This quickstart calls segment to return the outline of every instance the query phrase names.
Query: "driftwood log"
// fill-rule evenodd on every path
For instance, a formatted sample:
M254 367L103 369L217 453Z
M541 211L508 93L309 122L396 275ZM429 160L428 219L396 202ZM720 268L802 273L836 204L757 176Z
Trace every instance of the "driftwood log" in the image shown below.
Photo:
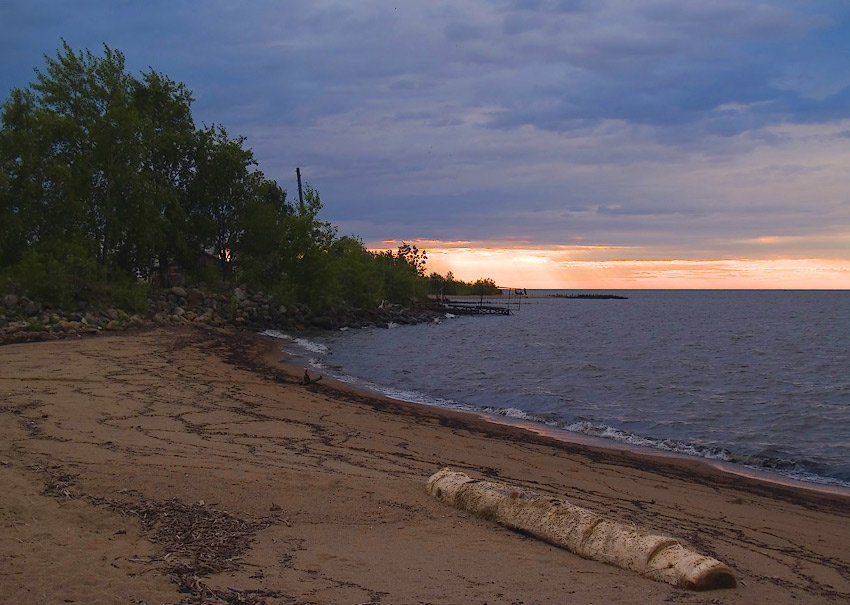
M705 590L736 587L736 579L731 569L718 560L697 553L684 547L674 538L643 532L630 525L609 521L597 514L558 498L554 498L522 488L494 482L475 480L462 473L444 469L429 477L427 485L428 493L442 502L513 529L522 531L554 545L565 548L582 557L607 563L636 572L648 578L693 590Z

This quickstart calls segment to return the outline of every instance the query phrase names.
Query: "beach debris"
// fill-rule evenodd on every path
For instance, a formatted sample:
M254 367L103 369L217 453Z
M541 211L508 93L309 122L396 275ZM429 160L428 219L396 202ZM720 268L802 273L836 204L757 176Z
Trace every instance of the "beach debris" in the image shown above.
M175 498L166 501L143 500L137 503L106 500L95 502L106 504L128 516L138 517L149 540L161 546L163 550L162 560L168 561L172 572L199 576L237 569L241 559L248 550L256 532L270 525L271 519L249 520L241 519L227 512L207 506L202 499L196 504L187 504Z
M513 529L522 531L547 542L566 549L585 558L600 561L636 572L648 578L692 590L707 590L736 587L737 583L733 571L720 561L687 549L672 537L652 534L642 531L631 525L610 521L591 511L571 504L567 501L522 488L501 483L473 479L463 473L444 468L430 477L427 483L427 492L442 502Z
M257 589L240 589L228 587L224 590L217 590L209 586L197 577L184 575L176 579L181 592L191 593L192 595L180 601L180 605L267 605L265 597L278 598L286 597L281 591Z
M318 382L322 380L323 376L321 375L315 379L310 377L307 369L305 367L303 378L302 376L301 384L305 386L309 386Z

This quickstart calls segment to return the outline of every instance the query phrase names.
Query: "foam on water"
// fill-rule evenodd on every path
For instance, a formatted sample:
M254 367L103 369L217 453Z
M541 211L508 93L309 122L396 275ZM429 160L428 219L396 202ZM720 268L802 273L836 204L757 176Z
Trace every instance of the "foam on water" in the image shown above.
M330 352L327 346L319 342L302 337L295 337L277 330L266 330L260 333L268 336L293 343L297 347L304 351L320 354L327 354Z

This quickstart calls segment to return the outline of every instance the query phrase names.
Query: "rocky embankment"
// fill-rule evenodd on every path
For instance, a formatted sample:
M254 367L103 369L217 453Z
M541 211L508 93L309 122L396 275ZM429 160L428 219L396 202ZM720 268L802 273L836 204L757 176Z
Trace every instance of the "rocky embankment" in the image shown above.
M343 328L382 327L431 321L444 313L440 309L426 307L414 309L391 305L369 310L348 310L329 313L314 313L306 305L294 303L284 304L275 303L269 295L240 286L223 293L201 288L176 287L154 292L148 297L146 313L132 314L117 308L98 309L81 302L75 311L64 310L47 303L35 301L24 295L6 294L0 301L0 344L35 341L42 341L143 328L150 325L171 323L245 327L251 329L276 329L284 331L299 332L314 330L335 330Z

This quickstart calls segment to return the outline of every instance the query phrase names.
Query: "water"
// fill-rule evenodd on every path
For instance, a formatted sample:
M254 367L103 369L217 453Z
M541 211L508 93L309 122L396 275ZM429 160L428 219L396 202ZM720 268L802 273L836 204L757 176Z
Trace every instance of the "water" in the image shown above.
M850 291L629 291L627 300L572 300L549 297L525 300L519 312L511 316L465 317L390 330L350 330L301 342L287 341L284 347L301 355L325 373L405 400L484 412L657 449L742 464L812 482L850 487L850 368L848 348L850 333Z

